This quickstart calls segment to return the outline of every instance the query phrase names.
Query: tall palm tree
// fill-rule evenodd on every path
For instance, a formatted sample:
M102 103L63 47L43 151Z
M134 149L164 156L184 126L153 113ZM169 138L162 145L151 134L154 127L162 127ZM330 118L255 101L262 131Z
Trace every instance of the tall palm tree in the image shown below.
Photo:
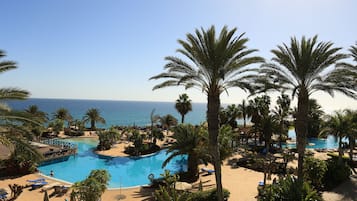
M176 100L175 109L176 107L177 111L181 114L181 123L184 123L184 118L186 114L190 111L192 111L192 106L191 101L188 96L188 95L184 93L185 94L179 95L179 99Z
M195 34L186 34L187 40L177 40L183 48L176 50L190 61L186 62L178 57L165 57L168 62L165 67L167 71L149 79L167 79L163 83L156 85L153 89L158 89L166 87L180 85L186 88L197 88L207 95L207 117L209 137L210 151L214 161L215 175L218 197L219 201L223 201L223 195L221 179L221 164L217 137L219 132L219 124L220 94L231 87L238 87L244 90L251 90L251 81L252 75L247 67L250 64L258 63L264 60L259 57L249 57L250 54L257 50L252 49L248 49L246 45L248 38L244 38L244 33L235 37L236 28L229 30L225 26L217 37L214 25L207 30L201 29L196 29Z
M245 100L243 98L242 103L238 104L238 106L237 107L241 118L243 118L243 127L246 128L246 122L247 118L249 118L250 117L249 108Z
M67 109L62 107L55 111L55 113L53 115L54 119L62 120L63 121L67 121L68 127L70 127L71 122L73 118L70 113Z
M164 161L162 166L165 167L169 161L171 161L175 157L181 155L187 154L188 158L188 172L191 178L196 179L198 178L198 167L200 156L199 150L203 140L203 137L200 128L189 124L185 125L181 124L183 125L179 125L173 129L174 133L172 137L176 141L168 148L167 153L170 153L169 157Z
M95 125L97 122L105 124L106 122L104 118L100 115L100 113L99 109L95 108L91 108L89 109L88 109L84 116L83 121L86 122L90 121L91 129L92 130L96 130L96 125Z
M351 97L357 98L356 88L357 88L356 78L349 68L342 66L335 66L336 63L348 56L339 52L342 48L335 48L331 42L318 42L316 35L310 39L302 38L300 43L295 37L291 38L290 46L284 44L271 52L275 55L272 59L273 62L264 64L261 69L261 75L256 81L262 83L265 89L288 90L292 90L292 98L297 94L298 101L297 112L295 122L295 128L297 136L298 162L298 177L301 184L303 180L303 164L308 124L307 120L308 118L309 98L311 94L317 91L323 91L333 95L335 90Z

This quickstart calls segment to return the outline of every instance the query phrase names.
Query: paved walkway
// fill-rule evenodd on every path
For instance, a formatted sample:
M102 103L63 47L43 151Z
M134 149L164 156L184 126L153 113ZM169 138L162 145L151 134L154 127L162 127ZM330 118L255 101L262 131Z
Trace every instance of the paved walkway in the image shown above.
M333 190L328 192L324 192L322 195L324 200L327 201L357 201L357 174L353 174L348 181L347 181L343 183Z

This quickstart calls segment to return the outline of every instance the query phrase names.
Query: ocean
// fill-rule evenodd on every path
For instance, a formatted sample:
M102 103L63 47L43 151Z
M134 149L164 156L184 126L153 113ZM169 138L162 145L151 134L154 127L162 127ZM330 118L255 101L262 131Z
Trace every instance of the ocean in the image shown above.
M125 101L103 100L86 100L64 99L48 99L30 98L30 99L18 101L7 101L6 103L14 110L22 110L27 108L31 105L37 105L40 110L47 113L49 118L53 119L53 113L58 109L62 107L67 109L73 117L75 119L82 119L88 109L93 108L99 109L102 117L106 120L106 124L97 124L97 127L102 128L108 128L112 126L143 126L150 125L150 115L153 109L155 109L155 114L162 116L165 115L170 114L177 118L179 123L181 120L181 116L175 108L175 102L157 102L135 101ZM185 117L185 123L199 124L205 121L206 117L206 103L192 103L192 110Z

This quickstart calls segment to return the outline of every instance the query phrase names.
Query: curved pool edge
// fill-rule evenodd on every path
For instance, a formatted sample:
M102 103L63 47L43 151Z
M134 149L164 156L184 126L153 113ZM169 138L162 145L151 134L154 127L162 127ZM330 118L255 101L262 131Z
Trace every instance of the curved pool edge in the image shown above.
M75 184L61 179L59 179L55 177L49 176L43 173L39 172L37 174L42 177L52 180L58 181L65 184L70 185L72 185ZM126 189L141 188L143 186L147 185L149 184L144 184L142 185L133 186L127 187L119 187L109 188L108 186L107 190L118 190L123 189L121 190Z
M163 148L153 153L148 154L144 155L134 156L126 155L128 156L112 156L104 154L98 153L94 149L93 153L97 155L102 158L106 159L119 158L131 158L135 159L148 157L158 154L162 151L163 151L168 148Z
M36 173L42 177L46 177L45 178L61 182L67 184L72 185L75 184L61 179L59 179L55 177L49 176L43 173L40 172Z

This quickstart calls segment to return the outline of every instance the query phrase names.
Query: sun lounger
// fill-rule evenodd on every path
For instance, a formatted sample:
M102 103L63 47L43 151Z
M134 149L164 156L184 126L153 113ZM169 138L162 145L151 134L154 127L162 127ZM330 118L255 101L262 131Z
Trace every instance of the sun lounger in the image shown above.
M58 196L58 197L63 195L67 193L70 187L71 186L54 186L54 192L52 192L49 196L49 197Z
M0 189L0 200L6 200L7 198L7 196L8 192L4 189Z
M41 190L42 191L50 190L51 189L55 186L61 185L59 184L61 183L55 182L53 183L47 184L42 187Z
M49 183L45 181L41 182L38 182L31 184L31 190L33 190L43 186Z
M207 174L211 174L215 172L216 171L204 168L201 168L202 173L203 172L206 172Z
M45 179L43 178L38 178L40 179L28 180L27 181L27 182L36 183L41 182L45 182Z

